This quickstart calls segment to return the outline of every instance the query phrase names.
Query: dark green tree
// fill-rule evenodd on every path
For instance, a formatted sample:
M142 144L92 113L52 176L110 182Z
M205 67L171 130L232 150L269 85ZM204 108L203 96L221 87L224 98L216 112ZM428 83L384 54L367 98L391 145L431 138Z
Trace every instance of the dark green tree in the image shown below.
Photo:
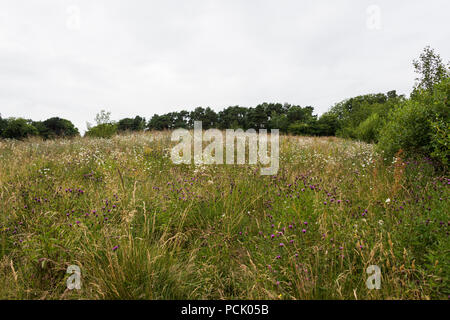
M7 120L7 126L3 131L2 136L5 138L18 139L22 139L26 138L30 136L38 135L37 129L32 125L32 121L21 118L11 118Z
M33 122L33 124L39 132L39 135L45 139L49 139L61 137L68 137L66 138L77 136L79 135L79 131L73 124L71 121L57 117L53 117L46 120L42 122Z
M146 119L139 116L137 116L133 119L134 118L125 118L118 121L117 126L118 131L143 131L146 125Z

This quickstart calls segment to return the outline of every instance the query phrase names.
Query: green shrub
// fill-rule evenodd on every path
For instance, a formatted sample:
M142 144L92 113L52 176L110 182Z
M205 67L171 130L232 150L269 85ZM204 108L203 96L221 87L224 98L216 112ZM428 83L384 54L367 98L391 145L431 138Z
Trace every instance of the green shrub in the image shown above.
M390 114L390 119L382 129L378 146L385 154L388 158L392 158L401 148L407 155L420 154L426 155L429 151L431 126L428 120L430 119L430 113L426 105L413 100L409 100L402 106Z
M104 138L109 138L116 134L117 132L117 126L116 124L108 123L104 123L93 127L89 128L87 132L86 131L85 136L91 137Z
M445 121L442 119L438 119L438 120L431 122L432 133L431 140L431 145L432 149L431 156L435 159L439 161L443 166L447 168L449 163L450 157L449 147L450 145L450 130L449 121Z
M436 85L431 93L427 90L418 90L413 97L398 108L394 110L389 114L388 121L382 128L378 144L378 148L383 151L387 157L391 158L398 150L402 149L408 155L412 155L417 154L431 157L435 160L444 165L448 165L448 144L449 140L448 129L448 125L450 118L449 113L450 81L448 78Z
M370 143L378 141L379 132L383 125L383 121L377 113L373 113L372 115L368 117L365 121L361 122L355 131L357 139Z

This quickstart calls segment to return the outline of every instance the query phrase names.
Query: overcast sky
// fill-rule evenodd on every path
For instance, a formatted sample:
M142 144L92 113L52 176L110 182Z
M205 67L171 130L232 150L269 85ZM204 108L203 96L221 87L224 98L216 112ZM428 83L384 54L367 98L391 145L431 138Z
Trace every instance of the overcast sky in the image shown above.
M133 0L0 0L0 112L3 117L23 117L41 121L56 115L71 120L83 133L87 121L93 122L96 113L102 109L111 110L113 119L140 115L149 118L154 114L209 106L217 111L231 105L254 106L263 102L278 102L313 106L318 114L325 112L335 103L352 96L394 90L409 95L415 76L411 63L427 44L436 49L445 61L450 60L450 0L334 1L190 0L165 1Z

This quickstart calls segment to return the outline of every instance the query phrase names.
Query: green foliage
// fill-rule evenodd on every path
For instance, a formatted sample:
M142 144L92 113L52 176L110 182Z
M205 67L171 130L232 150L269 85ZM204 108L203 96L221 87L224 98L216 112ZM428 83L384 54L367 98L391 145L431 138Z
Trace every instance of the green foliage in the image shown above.
M370 143L377 142L378 136L381 129L383 125L383 121L377 113L373 113L356 128L355 133L357 139Z
M147 124L147 128L151 130L163 130L181 128L193 129L194 121L202 121L202 128L236 129L241 128L245 130L250 129L278 129L284 133L289 132L293 134L312 135L334 135L338 126L337 117L333 114L327 114L322 118L318 120L316 115L313 115L314 110L312 106L303 107L294 105L275 103L262 103L255 107L247 108L239 106L230 106L217 113L210 108L197 107L193 112L184 111L176 112L172 112L162 115L155 114Z
M431 156L439 161L447 169L449 164L450 158L450 150L449 152L450 144L450 128L449 121L445 121L441 119L431 122L432 133L432 137L431 141L432 149Z
M3 119L0 113L0 137L4 136L3 135L3 132L6 128L8 124L8 123L7 119Z
M440 83L434 86L433 94L433 98L430 103L433 111L433 117L430 121L431 129L431 156L438 161L447 169L449 162L450 128L450 78L446 78Z
M118 131L141 131L145 129L146 123L145 118L139 117L141 116L136 116L134 119L130 118L125 118L118 121L117 126Z
M433 49L428 46L426 46L418 59L413 61L413 65L416 73L419 75L416 79L416 85L413 94L418 90L426 90L432 92L435 85L440 82L444 79L450 76L449 70L442 61L440 55L436 53Z
M342 101L331 108L330 112L336 116L338 120L338 129L335 135L346 138L360 139L361 130L367 130L370 122L373 127L375 118L363 125L361 124L374 114L377 113L380 121L387 117L389 111L393 109L404 100L404 96L398 96L395 91L390 91L386 94L381 93L359 96ZM376 137L372 137L372 141L377 141ZM360 124L363 127L359 128Z
M269 123L268 123L270 128L273 129L278 129L282 132L286 132L288 131L289 121L286 115L284 114L279 114L274 112L270 118Z
M46 139L61 137L66 138L77 136L79 135L78 129L75 127L71 121L57 117L53 117L42 122L34 122L33 124L37 129L40 136Z
M188 123L189 127L193 127L194 123L194 121L202 121L202 128L205 129L213 128L217 126L218 116L216 112L214 111L209 107L205 109L201 107L199 107L192 111L189 115L189 121ZM177 123L178 122L173 122L173 126L171 127L176 127Z
M426 155L429 148L431 127L429 121L430 115L427 106L414 100L408 100L403 106L390 113L390 119L382 129L378 146L384 152L387 157L392 158L401 148L408 155L421 154Z
M442 164L448 164L448 125L450 118L449 112L450 108L449 102L450 94L450 79L448 78L434 86L432 92L422 89L417 90L413 98L407 101L397 109L390 113L389 120L382 129L379 141L378 148L384 151L386 156L390 158L401 149L411 156L419 154L419 155L430 156L434 158Z
M106 112L105 110L101 110L96 116L95 120L97 124L96 126L91 126L91 124L87 123L88 130L86 131L85 136L89 137L104 138L110 138L118 132L118 125L111 120L111 112Z
M4 128L2 133L2 137L5 138L18 139L22 139L26 138L30 136L37 135L38 133L37 129L31 124L31 120L27 120L22 118L11 118L7 120L6 127L3 123Z
M339 127L339 122L337 117L334 113L326 112L318 119L313 128L312 134L320 136L334 136Z
M104 138L109 138L116 134L118 130L117 125L117 124L108 123L104 123L93 127L90 127L86 133L85 132L85 136L91 137Z

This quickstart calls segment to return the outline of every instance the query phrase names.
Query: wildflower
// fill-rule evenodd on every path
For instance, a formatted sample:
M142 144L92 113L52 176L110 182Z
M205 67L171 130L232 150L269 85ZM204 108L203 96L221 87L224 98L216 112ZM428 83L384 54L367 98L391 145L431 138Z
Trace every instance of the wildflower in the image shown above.
M280 247L284 247L284 243L280 243L279 245Z
M272 240L275 236L274 234L271 234L271 235Z
M117 245L113 247L112 251L115 251L120 247Z
M306 229L303 229L302 232L305 233L306 233Z
M385 203L390 203L391 199L390 201L390 198L387 198L385 201Z

